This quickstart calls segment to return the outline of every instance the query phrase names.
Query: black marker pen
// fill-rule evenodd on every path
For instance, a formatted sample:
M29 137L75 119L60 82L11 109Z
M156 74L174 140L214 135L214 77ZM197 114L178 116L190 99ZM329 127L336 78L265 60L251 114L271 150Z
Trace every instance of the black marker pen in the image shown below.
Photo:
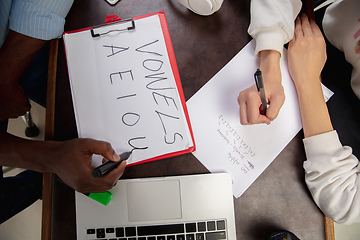
M92 171L92 175L94 178L98 178L109 172L118 166L122 161L127 160L130 156L132 152L132 151L128 152L125 152L120 154L120 160L117 162L110 161L110 160L97 167Z
M267 105L267 101L266 99L264 85L261 71L259 70L261 69L257 69L257 70L254 75L257 88L260 93L260 95L262 103L262 109L261 114L265 115L266 117Z

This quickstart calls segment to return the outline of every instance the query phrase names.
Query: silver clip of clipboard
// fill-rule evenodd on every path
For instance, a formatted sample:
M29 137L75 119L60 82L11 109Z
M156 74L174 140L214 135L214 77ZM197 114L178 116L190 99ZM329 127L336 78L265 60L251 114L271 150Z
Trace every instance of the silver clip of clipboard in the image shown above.
M135 29L135 23L133 19L125 19L123 20L122 20L110 23L106 23L101 25L99 25L92 27L90 31L93 38L97 38L110 33L115 32L121 32L133 30ZM120 29L113 29L106 32L100 33L95 33L94 29L96 29L104 26L108 26L114 24L125 23L127 22L131 22L131 26L126 28Z

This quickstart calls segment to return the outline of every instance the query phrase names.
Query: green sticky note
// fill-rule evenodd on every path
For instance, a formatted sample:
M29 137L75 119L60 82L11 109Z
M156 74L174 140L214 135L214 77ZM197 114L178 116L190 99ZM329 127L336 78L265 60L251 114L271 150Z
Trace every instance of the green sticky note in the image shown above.
M91 193L90 192L89 197L92 199L104 205L105 206L107 206L109 203L112 197L112 194L111 193L107 191L108 192L100 193Z

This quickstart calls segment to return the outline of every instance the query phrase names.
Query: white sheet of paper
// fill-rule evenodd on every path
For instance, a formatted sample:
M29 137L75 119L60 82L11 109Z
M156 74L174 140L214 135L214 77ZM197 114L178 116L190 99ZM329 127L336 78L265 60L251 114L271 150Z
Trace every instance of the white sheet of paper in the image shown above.
M187 102L188 109L193 129L195 141L197 148L193 154L210 172L227 172L232 176L234 197L240 197L246 190L268 166L293 138L298 133L302 126L296 91L287 69L287 53L285 49L281 61L282 81L285 92L286 99L277 118L269 125L261 124L246 126L240 124L239 107L237 100L239 93L255 83L254 74L259 65L258 60L254 55L255 43L254 39L244 48ZM327 101L331 96L332 92L323 86L324 94Z
M187 149L193 145L176 84L170 63L158 14L150 17L140 19L135 21L136 30L130 31L109 33L98 38L92 38L89 30L64 35L64 39L72 94L76 120L79 137L85 137L108 141L118 153L135 149L126 164L130 164L165 154ZM95 29L95 32L106 32L112 29L120 29L127 28L130 23L119 23ZM101 162L101 157L97 156L93 162L98 166Z

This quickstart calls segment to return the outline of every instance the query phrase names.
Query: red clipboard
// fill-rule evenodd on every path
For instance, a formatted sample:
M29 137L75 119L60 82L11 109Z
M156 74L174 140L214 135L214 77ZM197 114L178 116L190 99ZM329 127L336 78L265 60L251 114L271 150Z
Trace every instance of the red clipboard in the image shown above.
M132 18L131 20L136 20L153 16L158 14L163 35L170 64L172 72L178 92L181 104L183 108L184 113L191 137L193 145L186 149L165 154L130 164L126 166L130 166L148 162L176 156L192 152L196 149L194 137L187 108L180 77L178 69L171 39L170 34L165 16L165 14L162 10L161 12L153 13ZM64 32L63 35L68 34L91 30L98 27L105 26L108 24L116 23L120 21L127 21L125 20L121 20L118 16L114 15L109 15L105 20L105 24L97 26L91 27L70 31ZM65 45L65 39L64 42ZM69 76L70 79L70 73Z

